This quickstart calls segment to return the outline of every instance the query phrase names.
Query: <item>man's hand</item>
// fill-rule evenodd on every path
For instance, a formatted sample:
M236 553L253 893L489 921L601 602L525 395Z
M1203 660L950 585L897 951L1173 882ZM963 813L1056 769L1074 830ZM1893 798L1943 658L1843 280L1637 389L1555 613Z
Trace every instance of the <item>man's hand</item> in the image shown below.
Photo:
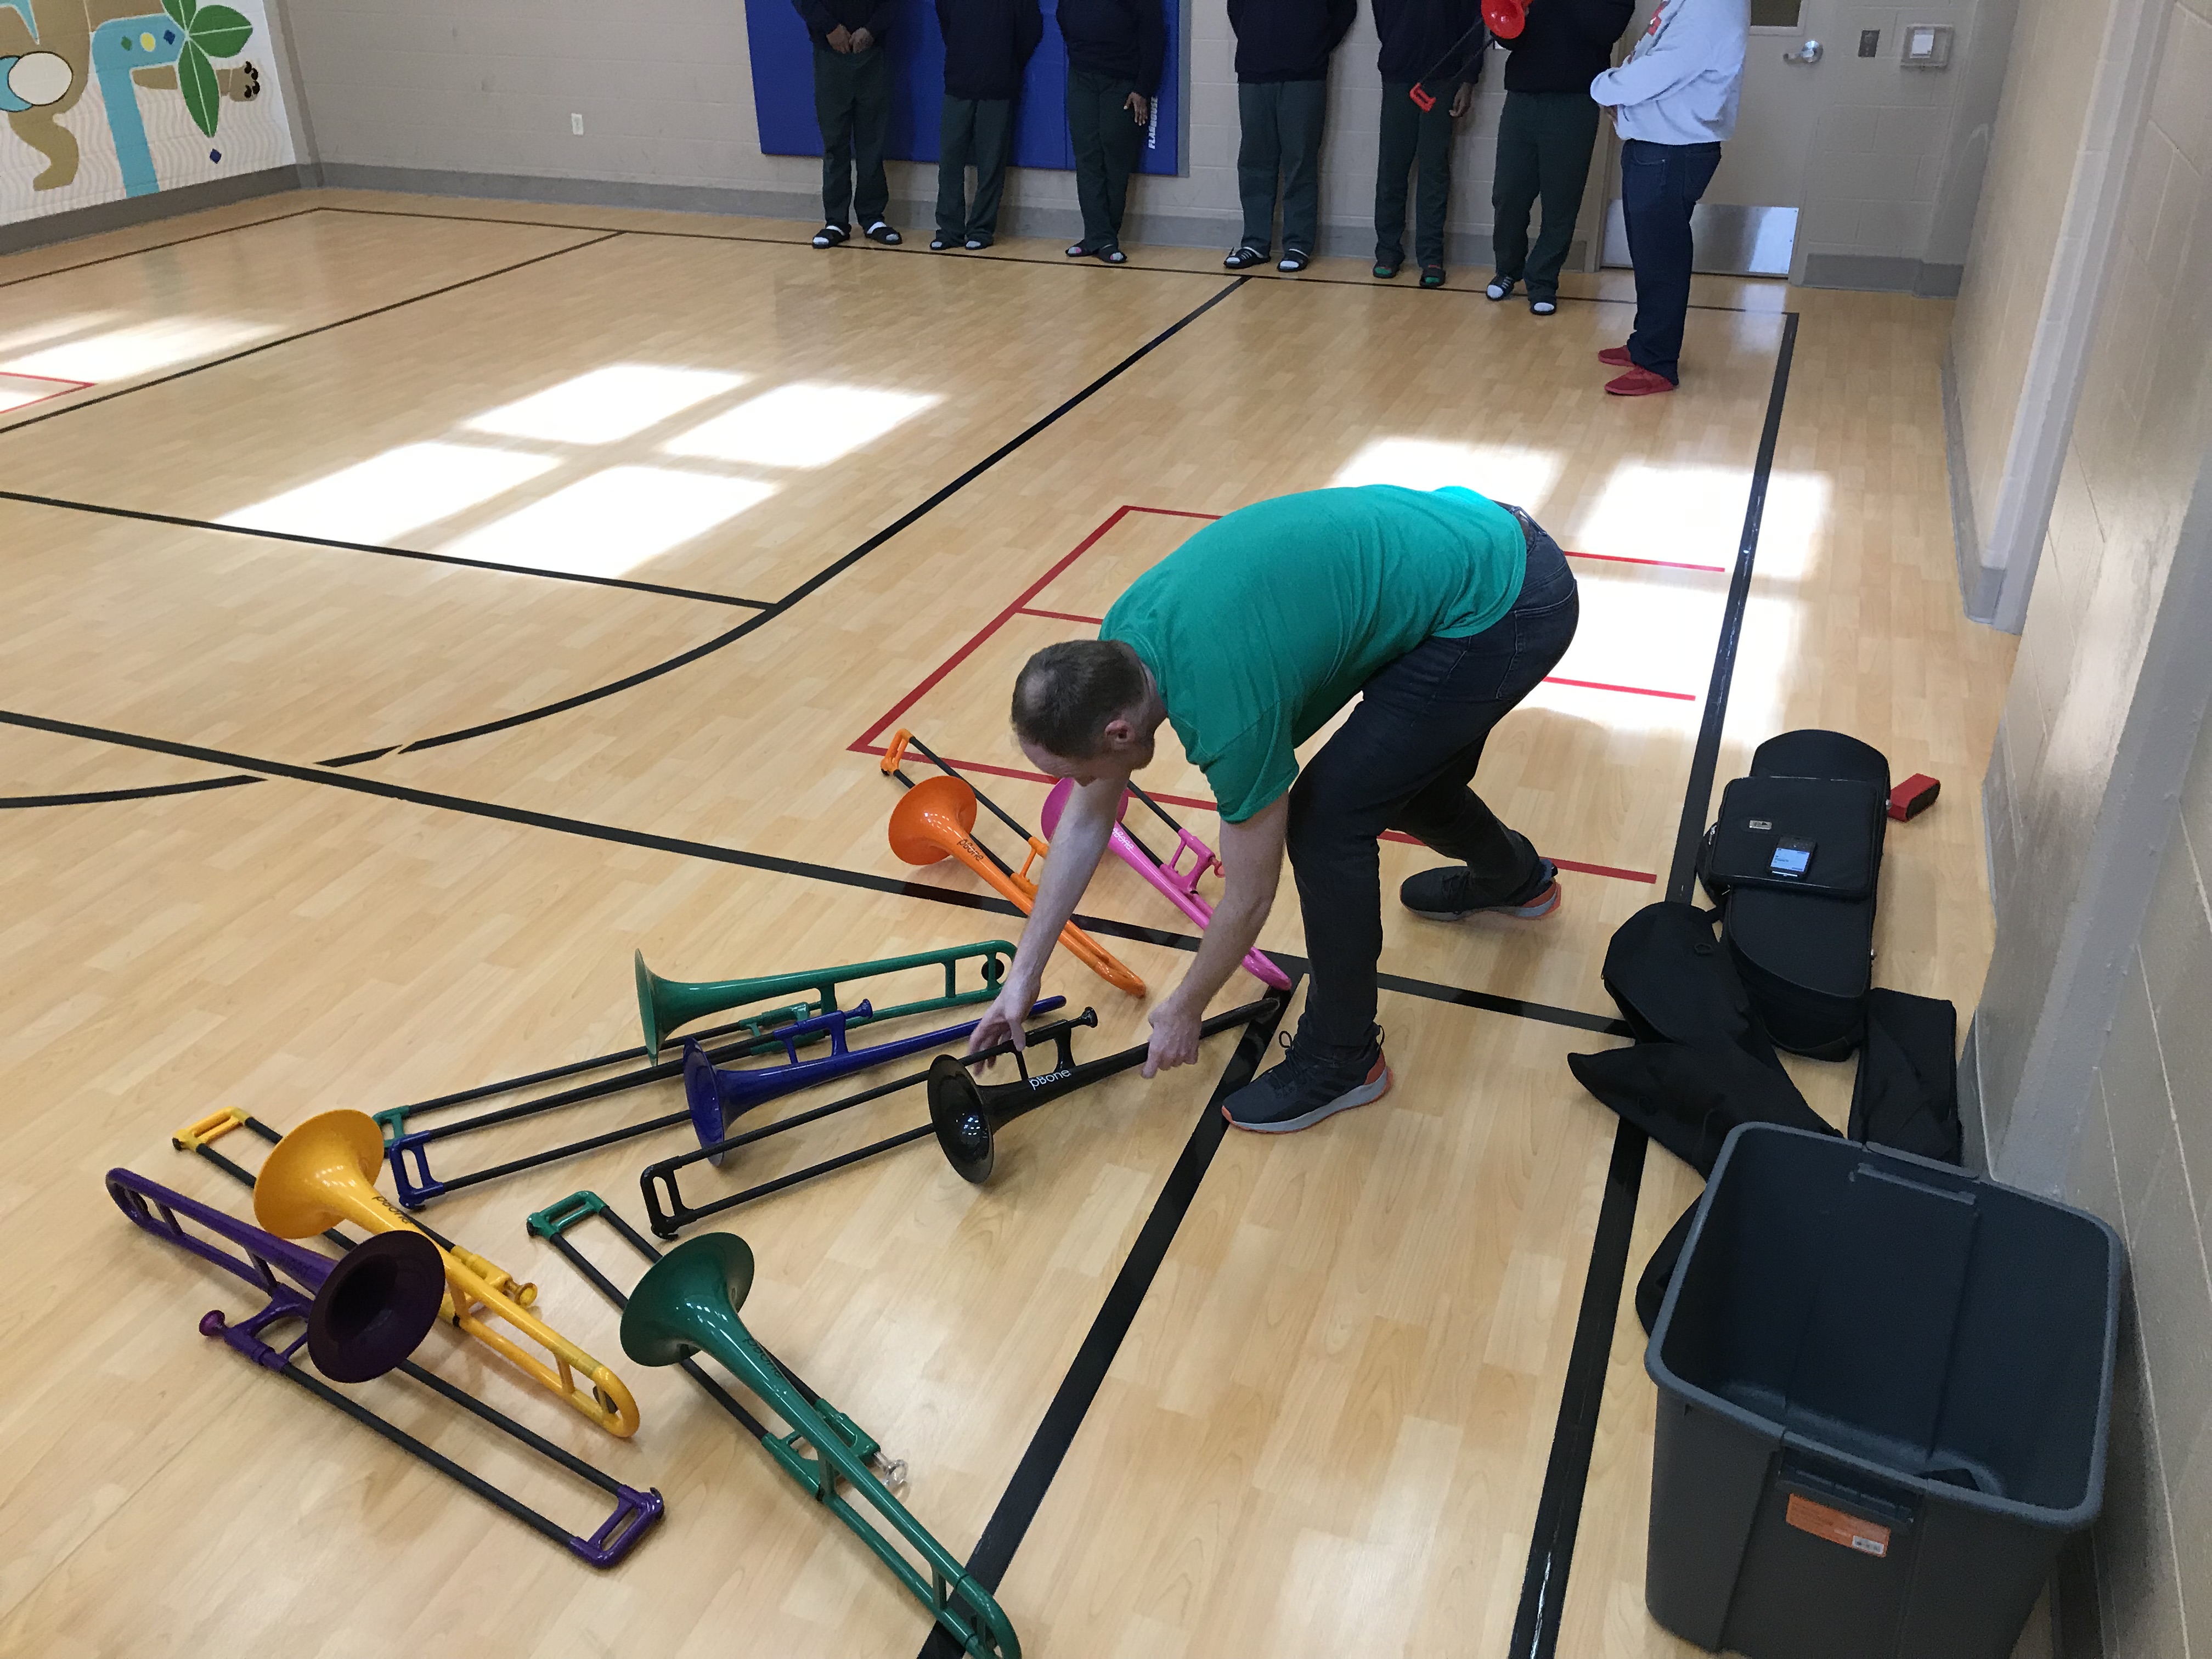
M1472 107L1474 100L1474 84L1468 81L1461 84L1454 96L1449 112L1451 118L1457 119L1466 115Z
M1171 995L1155 1007L1149 1017L1152 1031L1147 1055L1142 1068L1142 1076L1150 1079L1159 1072L1194 1063L1198 1056L1202 1011L1187 1008L1180 996Z
M1144 95L1132 92L1127 100L1125 106L1132 113L1135 124L1141 127L1148 123L1150 109L1149 102Z
M1036 983L1024 983L1010 974L1000 994L969 1038L966 1052L972 1055L990 1048L1021 1040L1025 1018L1037 1000Z
M865 27L853 30L849 37L850 51L855 54L866 52L875 42L875 39L871 31Z
M853 38L844 26L838 24L826 35L826 42L832 50L842 54L850 52L853 49Z

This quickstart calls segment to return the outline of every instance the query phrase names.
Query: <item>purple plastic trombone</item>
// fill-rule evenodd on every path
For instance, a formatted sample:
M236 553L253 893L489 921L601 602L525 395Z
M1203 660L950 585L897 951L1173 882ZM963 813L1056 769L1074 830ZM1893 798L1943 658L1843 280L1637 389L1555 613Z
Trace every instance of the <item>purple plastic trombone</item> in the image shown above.
M1128 795L1125 791L1120 800L1109 842L1110 848L1203 931L1212 921L1212 908L1196 890L1199 879L1210 870L1219 868L1218 858L1210 847L1177 824L1177 845L1164 864L1156 860L1118 821L1127 807ZM1289 990L1290 978L1256 947L1246 952L1242 963L1248 972L1274 989ZM1041 819L1046 838L1052 838L1074 787L1073 780L1062 779L1054 784L1042 807ZM1194 860L1187 871L1179 866L1186 852Z

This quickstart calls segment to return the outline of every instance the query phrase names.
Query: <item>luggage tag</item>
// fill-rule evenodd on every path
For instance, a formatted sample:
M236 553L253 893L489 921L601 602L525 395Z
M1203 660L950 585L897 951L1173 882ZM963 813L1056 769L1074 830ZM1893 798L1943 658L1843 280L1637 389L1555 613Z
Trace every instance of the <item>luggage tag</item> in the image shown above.
M1770 860L1769 872L1776 877L1792 879L1803 878L1808 871L1816 842L1808 838L1784 836L1779 839Z

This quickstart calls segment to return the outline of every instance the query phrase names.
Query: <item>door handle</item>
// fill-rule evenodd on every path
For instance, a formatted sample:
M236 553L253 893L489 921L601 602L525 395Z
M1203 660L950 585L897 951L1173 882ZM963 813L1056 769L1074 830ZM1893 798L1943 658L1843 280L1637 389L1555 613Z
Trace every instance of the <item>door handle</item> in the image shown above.
M1817 64L1823 55L1824 50L1821 43L1816 40L1807 39L1797 52L1786 51L1782 54L1784 61L1808 65Z

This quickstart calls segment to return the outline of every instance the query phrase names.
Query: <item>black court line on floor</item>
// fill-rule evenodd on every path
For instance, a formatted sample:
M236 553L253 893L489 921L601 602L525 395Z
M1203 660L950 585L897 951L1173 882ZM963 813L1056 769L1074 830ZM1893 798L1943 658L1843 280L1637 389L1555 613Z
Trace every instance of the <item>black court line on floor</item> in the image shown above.
M147 795L173 793L272 778L303 782L571 836L996 915L1018 916L1024 913L1001 897L664 835L419 788L334 769L343 762L304 765L2 708L0 724L216 765L252 775L148 788ZM1404 976L1382 975L1388 988L1443 1002L1575 1029L1626 1036L1620 1023L1570 1009ZM1197 935L1080 914L1074 920L1094 933L1194 954L1200 942ZM1273 953L1285 966L1304 971L1304 958L1292 953Z
M0 797L0 810L58 806L129 801L205 792L263 781L258 776L231 775L222 777L154 786L21 797Z
M322 549L357 552L553 580L636 591L686 600L765 611L772 602L640 580L574 573L464 557L452 555L218 522L0 489L0 500L130 520L283 542Z
M317 204L288 212L199 232L45 270L0 281L1 289L201 240L230 234L327 210L324 204ZM26 248L0 258L12 258L35 253L40 249Z
M162 386L485 282L616 239L628 233L609 231L574 243L316 326L285 335L95 396L83 398L48 412L0 426L0 437L158 386Z
M405 746L409 752L441 747L520 726L632 689L720 650L775 620L965 488L1243 287L1247 278L1231 279L1212 296L1127 355L1092 381L900 517L809 577L757 616L697 646L608 684L508 717L414 741Z
M1509 1659L1553 1659L1560 1632L1570 1570L1585 1492L1628 1259L1648 1138L1624 1120L1617 1127L1509 1650ZM1696 860L1707 820L1728 704L1800 321L1793 311L1785 319L1705 711L1686 790L1667 889L1668 901L1686 902L1693 897Z
M1189 270L1132 264L1112 268L1093 258L1039 258L993 250L975 250L975 258L999 264L1021 264L1049 269L1134 271L1145 274L1203 277L1236 274L1227 270ZM307 210L393 217L438 219L580 231L605 228L557 222L325 204ZM1416 284L1320 276L1255 269L1240 273L1249 278L1401 292L1441 292L1487 298L1483 287L1422 290ZM743 242L817 252L807 240L728 233L623 228L622 234L643 237ZM1720 306L1692 301L1688 309L1729 314L1782 317L1780 309ZM1634 306L1633 295L1617 299L1562 294L1556 297L1563 302ZM901 254L929 253L935 258L968 257L968 252L936 253L916 243L872 251ZM498 198L436 198L476 200Z

